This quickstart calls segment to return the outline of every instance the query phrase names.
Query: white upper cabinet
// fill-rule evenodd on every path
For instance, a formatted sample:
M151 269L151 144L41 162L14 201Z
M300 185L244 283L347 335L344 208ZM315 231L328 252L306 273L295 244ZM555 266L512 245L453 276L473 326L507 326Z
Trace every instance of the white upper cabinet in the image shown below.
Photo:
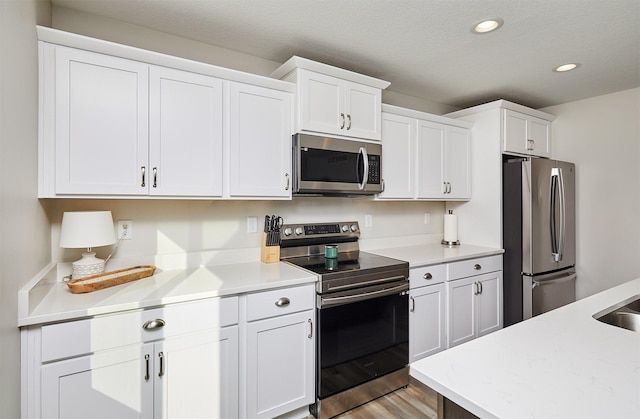
M387 82L302 58L294 56L273 73L273 77L296 83L298 87L297 98L296 131L323 133L374 140L381 140L381 91L390 84Z
M504 108L503 152L545 157L551 157L551 123L550 121Z
M229 130L229 196L238 198L249 197L291 198L291 180L290 176L291 160L291 140L292 132L291 115L292 97L290 93L238 83L230 83Z
M153 195L176 196L222 196L223 157L222 152L223 130L223 81L216 78L168 68L152 66L150 70L150 138L148 175L149 193Z
M383 104L383 141L382 170L385 189L377 199L414 199L445 200L471 200L471 145L470 124L420 112Z
M415 197L415 156L416 120L412 118L387 112L382 112L382 137L383 145L382 178L384 182L384 191L379 195L379 199L409 199Z
M72 198L109 198L148 197L208 199L290 199L291 152L293 84L89 38L38 26L40 63L39 154L38 197L43 198L63 197Z
M41 106L56 112L45 112L41 121L41 130L51 128L44 134L52 138L45 140L46 153L54 156L55 163L45 162L52 170L40 174L41 186L40 197L54 189L56 194L108 194L131 195L143 193L142 179L148 160L148 65L138 62L76 49L48 46L44 53L54 60L44 60L44 82L47 89L43 93Z

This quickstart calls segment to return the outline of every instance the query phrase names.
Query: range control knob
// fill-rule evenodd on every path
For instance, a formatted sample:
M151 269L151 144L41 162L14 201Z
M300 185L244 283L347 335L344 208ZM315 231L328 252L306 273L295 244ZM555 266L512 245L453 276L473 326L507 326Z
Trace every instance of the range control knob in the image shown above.
M296 227L295 230L295 234L298 235L302 235L303 233L303 228L301 227Z
M344 232L347 232L349 230L349 226L347 225L342 225L341 229L343 233Z
M357 224L352 224L350 227L351 231L353 232L357 232L358 228Z
M290 236L292 233L292 229L288 227L284 229L284 235L286 236Z

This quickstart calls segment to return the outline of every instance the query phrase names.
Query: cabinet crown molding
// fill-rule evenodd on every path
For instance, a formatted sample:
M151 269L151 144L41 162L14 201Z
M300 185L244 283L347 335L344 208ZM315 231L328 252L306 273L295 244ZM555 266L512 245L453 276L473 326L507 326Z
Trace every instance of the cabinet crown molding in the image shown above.
M556 116L545 112L534 109L512 102L505 100L499 100L487 103L446 114L445 116L453 118L459 118L464 116L499 108L513 110L524 114L542 119L551 122L555 120Z

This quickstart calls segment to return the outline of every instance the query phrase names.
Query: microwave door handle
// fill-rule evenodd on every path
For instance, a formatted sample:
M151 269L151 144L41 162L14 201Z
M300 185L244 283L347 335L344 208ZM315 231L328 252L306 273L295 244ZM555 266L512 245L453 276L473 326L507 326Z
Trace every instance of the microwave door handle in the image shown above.
M363 165L362 183L359 183L359 189L362 190L366 187L368 181L369 165L368 155L365 148L361 146L358 153L362 155L364 164Z

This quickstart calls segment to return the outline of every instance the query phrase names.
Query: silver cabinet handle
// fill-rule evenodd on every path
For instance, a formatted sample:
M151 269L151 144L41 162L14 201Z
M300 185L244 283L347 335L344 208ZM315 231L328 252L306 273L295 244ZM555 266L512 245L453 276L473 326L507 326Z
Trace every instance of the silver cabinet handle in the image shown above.
M285 173L285 177L286 181L285 190L288 191L290 187L290 177L288 173Z
M475 264L474 266L474 270L481 270L482 268L480 264Z
M530 140L531 142L531 150L534 150L535 148L535 142L534 140Z
M344 113L340 113L341 122L340 127L340 129L344 129L345 125L345 115Z
M146 166L142 166L141 169L141 179L142 177L141 187L145 187L146 186L145 177L146 170Z
M415 310L415 299L412 297L410 297L411 302L412 304L410 310L410 312L414 312Z
M146 367L145 375L144 377L145 381L148 381L150 377L150 368L149 362L150 358L149 354L145 354L145 358L144 356Z
M449 182L447 182L448 186L448 193L451 193L452 189L451 188L451 183Z
M163 352L159 352L158 354L159 362L159 370L158 377L162 377L164 374L164 359Z
M143 329L148 330L152 330L161 328L165 326L165 321L161 319L153 319L155 320L150 320L144 323L142 327Z
M483 285L481 281L478 281L479 289L479 294L482 294L483 290Z
M347 119L348 123L346 129L349 130L350 130L351 126L351 115L349 114L347 114Z
M153 173L153 183L152 187L155 188L157 188L157 167L153 167L152 169Z
M475 292L474 290L474 295L478 295L479 293L479 288L477 280L475 283L474 281Z
M310 340L313 336L313 323L311 319L308 319L309 327L310 328L309 331L308 337Z
M429 280L432 279L432 274L428 272L424 274L423 277L425 280Z
M286 297L280 297L275 303L276 306L280 307L284 307L289 305L290 303L290 299Z

